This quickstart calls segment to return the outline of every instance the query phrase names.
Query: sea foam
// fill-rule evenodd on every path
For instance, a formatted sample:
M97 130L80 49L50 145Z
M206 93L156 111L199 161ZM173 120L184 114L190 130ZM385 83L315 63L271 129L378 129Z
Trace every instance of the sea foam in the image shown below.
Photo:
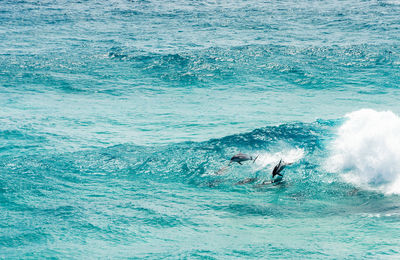
M282 159L284 162L289 163L294 163L298 161L304 157L304 150L300 148L291 148L293 149L284 150L279 152L273 153L261 153L255 162L257 166L258 170L269 166L274 166Z
M331 154L327 162L327 169L332 172L337 172L345 181L360 187L373 190L380 191L386 194L400 194L400 117L390 111L377 111L370 109L362 109L345 115L346 120L343 125L339 128L337 137L332 143L331 150Z

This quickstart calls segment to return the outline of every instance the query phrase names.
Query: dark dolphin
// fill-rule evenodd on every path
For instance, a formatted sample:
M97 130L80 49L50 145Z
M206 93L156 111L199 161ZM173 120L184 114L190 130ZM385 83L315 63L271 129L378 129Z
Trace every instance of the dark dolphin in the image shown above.
M281 173L283 170L287 165L291 165L293 163L287 163L285 162L281 159L277 165L274 168L272 172L272 177L273 181L271 182L278 182L282 180L283 176ZM281 176L274 179L276 175Z
M255 185L255 187L261 187L270 184L278 184L282 181L283 177L283 176L281 173L286 166L293 164L294 163L287 163L285 162L281 159L277 165L274 168L272 172L272 179L269 181L266 180L261 183L262 184ZM258 177L253 177L255 178L247 178L236 183L236 185L242 185L244 184L256 182L258 179ZM279 177L274 178L277 174Z
M271 180L267 181L267 180L264 181L260 184L256 185L256 187L260 187L270 184L276 185L274 184L279 184L282 182L283 176L281 173L286 166L289 165L294 164L292 163L287 163L285 162L281 159L277 165L274 168L272 172L272 176ZM278 175L278 177L274 177Z

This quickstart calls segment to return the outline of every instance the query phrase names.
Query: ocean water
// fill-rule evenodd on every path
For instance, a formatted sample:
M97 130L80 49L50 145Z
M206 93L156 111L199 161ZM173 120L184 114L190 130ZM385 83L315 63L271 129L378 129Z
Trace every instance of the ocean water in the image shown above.
M0 0L0 258L9 259L61 258L234 259L272 258L313 259L398 259L400 255L400 5L398 0L268 1L242 0L237 1L81 0ZM284 170L284 181L277 185L262 185L280 158L293 163ZM256 161L226 167L231 156L240 152L259 156ZM255 182L240 185L242 180L256 177Z

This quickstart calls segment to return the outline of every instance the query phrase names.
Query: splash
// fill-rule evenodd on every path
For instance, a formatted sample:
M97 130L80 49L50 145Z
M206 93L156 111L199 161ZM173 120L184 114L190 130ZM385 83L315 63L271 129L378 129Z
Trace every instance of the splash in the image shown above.
M284 150L279 152L273 153L264 152L258 153L254 153L255 156L256 154L258 159L254 160L254 164L249 164L255 172L266 168L271 168L277 164L281 159L287 163L293 163L299 160L304 157L304 150L299 148L294 149ZM209 172L202 175L202 177L206 176L210 176L221 175L228 173L229 169L229 165L227 165L214 172Z
M275 153L261 153L255 162L258 168L258 170L266 167L273 166L278 163L280 159L288 163L293 163L299 160L304 157L304 150L299 148L295 148L295 149L286 150Z
M340 173L345 181L360 187L373 190L380 191L386 194L400 194L400 118L391 111L384 111L380 112L370 109L363 109L346 115L347 121L339 128L337 138L332 144L332 153L327 163L327 169L332 172Z

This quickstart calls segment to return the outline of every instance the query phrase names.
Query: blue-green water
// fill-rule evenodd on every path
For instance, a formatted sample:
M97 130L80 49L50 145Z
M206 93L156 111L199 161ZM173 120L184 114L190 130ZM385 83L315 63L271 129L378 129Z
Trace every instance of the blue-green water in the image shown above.
M392 259L400 257L400 130L399 84L400 79L400 2L396 0L368 1L355 0L343 1L157 1L116 0L112 1L65 1L1 0L0 9L0 258L77 258L221 259L280 258ZM279 185L261 185L280 158L295 163L284 170L284 182ZM239 152L261 156L254 162L234 165L217 175L218 170L226 166L231 156ZM243 185L235 184L248 177L259 177L256 182Z

